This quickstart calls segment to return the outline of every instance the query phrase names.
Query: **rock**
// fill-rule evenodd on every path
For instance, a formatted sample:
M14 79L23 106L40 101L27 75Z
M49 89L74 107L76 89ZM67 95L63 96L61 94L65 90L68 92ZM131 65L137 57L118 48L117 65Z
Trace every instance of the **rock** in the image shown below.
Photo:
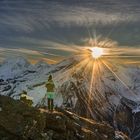
M0 106L2 109L0 112L0 137L2 140L6 139L7 140L15 139L13 140L69 140L129 140L126 136L118 134L116 135L114 130L110 125L103 123L99 123L93 120L91 120L84 118L72 113L65 110L60 109L56 109L55 111L51 113L44 109L31 107L25 104L20 101L13 100L12 98L4 96L0 96Z
M118 130L121 131L127 135L128 135L134 140L139 140L140 138L139 132L140 130L140 111L135 109L138 105L135 102L125 98L122 98L121 101L116 110L114 120L115 118L116 125ZM134 110L136 111L133 111Z
M40 113L40 111L25 104L19 101L16 101L8 97L4 96L0 96L0 105L2 109L2 110L0 113L0 138L5 138L10 139L11 137L15 139L21 138L22 139L28 139L26 138L36 139L40 137L40 133L44 130L45 124L45 115L42 114L44 113Z
M120 131L116 131L115 134L115 139L118 140L127 140L128 139L126 135L125 135L121 132Z

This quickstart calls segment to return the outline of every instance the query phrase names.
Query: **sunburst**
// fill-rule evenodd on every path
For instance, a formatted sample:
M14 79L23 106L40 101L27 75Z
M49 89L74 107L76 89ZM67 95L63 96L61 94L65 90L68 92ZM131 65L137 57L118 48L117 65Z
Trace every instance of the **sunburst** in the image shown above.
M89 90L89 94L87 95L84 95L83 99L86 103L88 111L89 110L91 117L92 115L92 107L94 98L96 98L99 96L95 96L100 92L101 98L104 98L104 94L102 92L103 87L102 82L102 76L106 71L110 71L118 81L124 86L131 95L136 98L135 92L127 85L127 79L122 78L114 69L120 66L126 62L128 63L126 64L132 63L130 64L136 63L140 63L140 62L139 62L135 60L139 60L140 56L140 49L136 48L122 47L116 45L118 44L114 41L109 40L111 39L104 39L100 37L95 38L97 39L91 39L90 37L90 43L85 45L84 50L83 48L79 49L80 51L74 56L78 57L78 60L76 64L75 64L69 69L62 74L74 73L73 72L73 71L77 73L83 71L84 74L85 72L88 78ZM101 89L97 88L100 87L101 87ZM98 104L102 104L102 101L101 103Z
M103 54L103 48L98 47L94 47L91 49L92 53L92 57L96 59L102 56Z

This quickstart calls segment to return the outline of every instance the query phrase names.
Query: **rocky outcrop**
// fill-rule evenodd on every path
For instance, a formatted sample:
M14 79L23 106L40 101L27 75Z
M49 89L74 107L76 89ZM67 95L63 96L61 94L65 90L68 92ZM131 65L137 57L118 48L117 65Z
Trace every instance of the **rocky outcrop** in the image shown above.
M8 140L12 139L17 140L21 139L25 139L29 138L34 139L40 137L40 135L45 126L45 117L44 113L40 113L40 111L25 104L19 101L16 101L8 97L2 96L0 96L0 109L1 107L0 114L0 138L3 139L8 139Z
M122 98L119 105L117 106L114 119L115 119L116 125L117 129L128 135L134 140L139 140L140 138L140 133L139 135L140 127L140 110L139 106L140 106L139 104L131 100L124 98Z
M97 123L96 121L87 119L79 116L70 112L60 109L56 109L55 111L51 113L44 109L31 107L25 104L20 101L16 101L12 99L9 97L4 96L0 96L0 136L1 140L12 140L10 139L19 140L72 140L129 140L125 135L119 132L115 132L113 128L107 124L103 123Z

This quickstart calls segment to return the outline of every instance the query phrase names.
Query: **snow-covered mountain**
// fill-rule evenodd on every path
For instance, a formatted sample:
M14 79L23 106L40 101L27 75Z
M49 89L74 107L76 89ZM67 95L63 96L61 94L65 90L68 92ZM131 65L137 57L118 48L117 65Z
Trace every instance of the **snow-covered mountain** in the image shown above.
M19 57L15 58L9 58L4 61L1 65L0 70L0 78L5 80L10 79L12 79L18 76L23 73L24 73L24 71L28 68L30 64L29 63L26 59Z
M106 66L102 67L99 72L94 73L92 83L91 85L91 80L92 72L85 70L85 66L81 67L78 65L81 59L75 56L73 56L57 64L51 65L43 62L39 62L35 65L31 65L27 60L21 57L16 58L8 59L3 62L0 67L0 94L10 96L18 100L23 89L27 91L29 96L33 97L34 105L41 105L41 102L46 93L45 84L50 73L53 75L53 78L56 85L56 95L55 104L58 106L65 107L83 116L89 117L99 121L105 121L110 123L116 129L121 130L134 138L138 135L133 135L136 127L134 123L138 117L135 118L139 112L140 96L140 68L137 66L120 65L118 66L114 64L112 73ZM128 126L127 118L129 115L132 119L132 124ZM120 118L120 109L122 114Z

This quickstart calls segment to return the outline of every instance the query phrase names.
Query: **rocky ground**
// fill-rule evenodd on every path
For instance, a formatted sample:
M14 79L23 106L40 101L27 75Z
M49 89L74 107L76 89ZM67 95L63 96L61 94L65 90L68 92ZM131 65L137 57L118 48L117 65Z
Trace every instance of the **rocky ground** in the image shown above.
M20 101L13 100L12 98L5 96L0 96L0 140L54 140L129 140L129 138L120 132L115 132L113 128L107 124L103 123L99 123L93 120L86 119L76 115L68 111L60 109L56 109L53 113L47 111L47 110L39 108L30 107Z

